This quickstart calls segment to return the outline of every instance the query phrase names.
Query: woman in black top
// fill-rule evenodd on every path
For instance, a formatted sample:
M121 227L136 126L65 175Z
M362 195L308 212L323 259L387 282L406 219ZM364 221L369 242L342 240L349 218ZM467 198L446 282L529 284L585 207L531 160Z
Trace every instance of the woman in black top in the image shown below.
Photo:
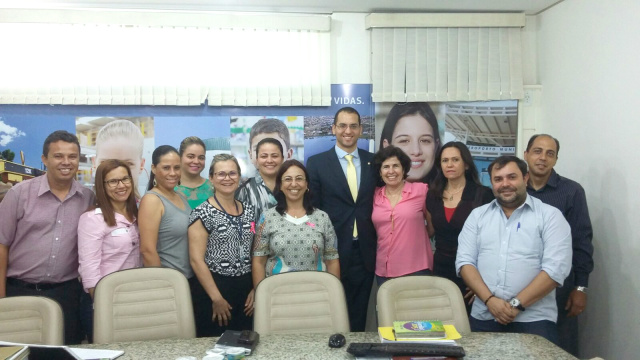
M438 171L427 195L426 204L428 212L428 228L429 236L435 235L436 249L434 255L434 263L433 274L451 280L457 284L462 294L467 293L466 286L462 279L456 276L455 263L458 244L458 237L468 216L473 209L488 203L495 199L491 190L481 185L475 164L468 148L462 142L449 142L443 146L437 155L436 160ZM470 304L466 309L470 311Z

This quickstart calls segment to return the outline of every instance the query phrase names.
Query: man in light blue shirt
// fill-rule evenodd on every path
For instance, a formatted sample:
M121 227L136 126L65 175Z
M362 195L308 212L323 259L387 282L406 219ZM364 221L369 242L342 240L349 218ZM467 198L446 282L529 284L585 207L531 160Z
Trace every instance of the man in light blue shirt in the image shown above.
M528 176L526 163L514 156L502 156L493 161L488 168L496 200L474 210L468 218L460 235L456 261L456 270L481 301L474 301L470 319L472 331L515 332L538 334L557 344L558 335L556 326L557 312L555 297L555 288L561 285L570 272L572 258L571 229L559 210L528 195L526 191Z

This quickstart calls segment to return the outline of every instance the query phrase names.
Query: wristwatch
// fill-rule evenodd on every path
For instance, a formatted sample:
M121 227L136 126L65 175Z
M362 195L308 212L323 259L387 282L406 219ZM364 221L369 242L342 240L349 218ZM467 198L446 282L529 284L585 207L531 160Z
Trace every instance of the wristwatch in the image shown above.
M514 297L509 302L510 306L513 308L515 308L521 311L525 311L525 309L521 304L520 300L518 298Z
M578 286L577 285L576 290L582 292L586 294L588 289L586 286Z

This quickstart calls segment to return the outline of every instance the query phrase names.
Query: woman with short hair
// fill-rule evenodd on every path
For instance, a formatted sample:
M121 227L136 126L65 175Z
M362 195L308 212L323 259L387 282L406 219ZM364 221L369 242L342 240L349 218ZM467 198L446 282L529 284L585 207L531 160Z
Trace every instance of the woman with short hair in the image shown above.
M430 275L433 267L433 254L430 241L425 224L426 214L425 200L427 195L428 185L421 182L406 182L411 164L411 159L399 148L391 145L380 150L374 157L374 163L382 186L375 189L372 219L378 238L375 274L379 286L388 279L410 275Z
M189 222L189 252L191 265L204 292L204 304L200 307L201 311L197 313L196 322L198 336L219 336L226 330L252 330L253 290L251 274L251 245L255 231L254 206L235 199L235 194L241 175L240 167L236 158L228 154L218 154L214 158L209 169L209 178L215 190L212 196L193 210Z

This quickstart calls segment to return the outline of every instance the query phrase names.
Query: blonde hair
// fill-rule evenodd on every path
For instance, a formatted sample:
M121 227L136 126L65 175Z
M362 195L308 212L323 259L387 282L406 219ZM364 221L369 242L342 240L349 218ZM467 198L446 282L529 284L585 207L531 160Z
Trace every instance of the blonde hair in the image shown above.
M119 119L111 122L102 127L98 133L96 139L96 154L98 154L100 149L100 144L112 138L126 138L132 140L131 144L135 146L138 153L138 158L142 158L143 152L144 138L138 126L134 123L128 120Z

